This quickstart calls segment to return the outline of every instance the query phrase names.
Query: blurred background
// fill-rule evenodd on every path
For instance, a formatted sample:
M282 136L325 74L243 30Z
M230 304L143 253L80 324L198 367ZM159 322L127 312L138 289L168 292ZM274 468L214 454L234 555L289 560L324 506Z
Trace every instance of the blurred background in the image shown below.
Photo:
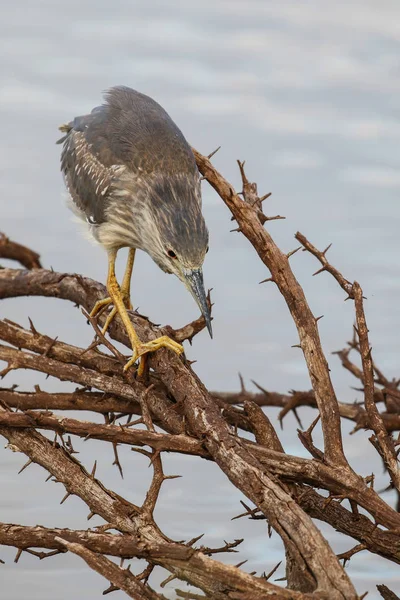
M299 229L321 250L331 243L330 260L348 279L360 281L368 298L366 309L374 357L386 376L399 376L400 326L399 230L400 132L398 101L400 86L400 7L396 0L307 1L271 0L134 1L122 0L2 1L0 27L0 231L40 252L44 266L106 281L106 257L103 250L87 241L65 206L65 192L59 169L58 125L100 104L103 89L122 83L154 97L179 125L189 142L205 155L222 145L213 162L239 190L240 182L236 159L246 160L247 172L262 194L271 191L273 196L265 202L266 213L286 215L286 220L267 223L269 231L285 252L297 247L293 235ZM187 351L204 383L213 390L238 390L238 371L249 383L252 378L269 390L309 389L310 384L300 351L290 347L298 340L286 306L274 285L257 283L269 275L248 243L239 233L233 233L229 212L207 183L203 183L204 210L211 237L205 268L206 285L213 288L214 341L203 331ZM229 521L240 512L240 496L214 466L182 457L167 457L166 472L183 474L183 479L167 482L158 505L158 523L171 538L188 539L204 532L207 544L246 536L240 555L225 558L234 563L248 557L247 570L268 571L283 557L279 537L268 539L265 522ZM44 483L47 474L36 465L15 477L25 458L3 451L0 455L1 480L0 519L7 522L86 528L86 510L75 497L60 507L63 490L53 483ZM106 583L75 556L59 556L44 562L23 554L18 565L12 564L13 552L1 547L0 596L12 600L65 600L71 597L98 599ZM316 315L325 315L318 325L340 399L352 403L358 396L353 381L330 353L343 347L352 334L353 306L328 274L312 277L318 266L315 259L300 251L290 260ZM164 275L143 252L138 254L133 279L133 303L154 321L178 327L199 315L193 300L176 279ZM67 304L47 299L16 299L0 303L0 315L27 325L29 314L39 330L76 345L89 344L94 335L81 313ZM141 458L121 450L126 476L122 482L112 463L112 448L107 453L95 442L77 443L82 462L90 468L96 455L100 459L97 474L103 482L134 502L140 502L151 474ZM375 583L383 583L400 592L400 572L395 565L360 552L347 567L360 593L370 590L369 599L377 598ZM388 482L365 434L347 435L352 427L344 425L347 453L353 465L363 476L375 471L378 489ZM31 389L36 382L49 390L61 389L57 383L24 373L11 373L2 384ZM280 436L288 453L306 453L296 440L295 424L289 415ZM323 527L338 553L356 544ZM302 409L303 425L307 426L315 414ZM163 593L175 598L173 581ZM269 414L276 424L277 413L270 409ZM285 574L282 565L275 577Z

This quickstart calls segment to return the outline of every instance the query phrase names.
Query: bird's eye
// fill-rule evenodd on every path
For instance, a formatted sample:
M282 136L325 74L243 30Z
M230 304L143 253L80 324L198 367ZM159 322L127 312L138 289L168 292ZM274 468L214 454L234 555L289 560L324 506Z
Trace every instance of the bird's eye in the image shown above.
M177 257L175 253L171 250L168 250L167 253L170 258L175 258Z

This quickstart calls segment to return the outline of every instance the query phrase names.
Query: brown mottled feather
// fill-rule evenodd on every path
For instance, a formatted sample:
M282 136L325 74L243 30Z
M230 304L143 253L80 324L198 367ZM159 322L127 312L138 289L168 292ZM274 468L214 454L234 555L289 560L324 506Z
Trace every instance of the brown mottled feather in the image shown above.
M114 187L122 187L118 177L123 173L132 175L132 179L163 175L170 177L183 174L195 180L198 173L194 158L190 148L181 132L161 106L146 95L124 87L115 87L105 94L106 103L94 109L91 114L75 118L67 134L62 140L64 145L61 160L61 166L70 195L78 210L84 212L90 223L101 224L106 218L106 210ZM120 193L120 202L126 202Z
M208 244L208 233L201 210L200 178L192 151L181 132L162 107L149 97L125 87L115 87L105 94L105 104L94 109L91 114L75 118L70 124L61 128L66 134L62 140L63 146L61 166L76 212L88 221L92 234L105 248L133 247L147 251L162 269L169 272L173 270L167 251L172 249L186 268L202 264Z
M61 159L61 163L66 185L72 200L78 210L84 213L89 222L93 224L101 224L104 220L104 210L115 172L113 167L106 167L92 151L82 132L71 130L65 141Z

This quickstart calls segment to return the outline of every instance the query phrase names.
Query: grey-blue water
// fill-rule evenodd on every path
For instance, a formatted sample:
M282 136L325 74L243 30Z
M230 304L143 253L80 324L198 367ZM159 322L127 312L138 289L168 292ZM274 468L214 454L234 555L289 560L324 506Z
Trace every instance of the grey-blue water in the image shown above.
M214 161L227 178L239 186L236 158L246 159L248 176L258 182L260 192L274 192L265 209L288 218L267 225L283 249L290 251L296 246L293 234L299 229L321 248L333 241L330 259L348 278L360 280L368 297L367 313L374 356L387 376L399 376L400 325L399 206L400 171L399 167L400 7L396 0L307 1L281 0L123 1L2 1L0 24L0 230L41 252L44 265L62 271L77 271L104 281L107 261L102 249L87 243L65 207L59 166L58 125L100 103L100 91L114 84L127 84L154 97L170 112L190 142L205 154L222 145ZM308 389L310 384L300 352L290 346L298 341L286 307L273 284L258 285L268 274L243 236L228 232L232 227L227 209L206 183L203 188L204 208L212 239L205 267L206 285L213 287L215 340L202 333L188 352L209 389L237 389L239 372L272 390ZM240 553L225 559L235 563L248 557L247 570L267 571L283 557L277 535L268 540L265 522L229 521L240 512L240 496L214 466L183 457L166 457L166 471L184 476L166 483L156 512L160 526L174 539L187 539L204 532L207 543L219 545L223 539L246 538ZM1 548L0 599L9 600L97 599L108 584L73 556L61 556L43 562L24 554L15 566L11 550ZM35 465L16 477L24 457L1 450L0 521L86 528L86 509L76 497L59 506L64 490L54 483L44 483L46 473ZM310 276L318 267L314 259L301 252L292 257L292 265L306 291L315 314L325 314L319 327L327 354L342 347L352 332L353 308L335 282L326 275ZM155 321L179 326L198 315L192 300L178 281L162 274L146 255L139 255L134 273L133 294L134 304ZM74 344L89 344L93 334L80 313L67 304L51 300L21 299L1 302L0 315L26 324L29 314L39 329ZM91 442L75 443L87 468L99 457L98 475L108 485L138 504L151 475L144 462L126 449L120 450L126 476L122 482L112 464L112 450ZM360 593L370 589L369 598L377 598L374 584L382 582L400 592L400 574L397 566L362 552L352 559L348 569ZM386 486L382 468L363 433L348 437L349 425L344 425L347 452L354 466L364 474L377 473L377 488ZM336 356L328 356L339 398L351 402L356 398L355 383L339 366ZM25 373L14 373L5 378L6 385L17 381L26 389L39 382L48 390L61 389L58 383ZM305 454L296 439L294 422L288 417L281 438L288 452ZM355 543L323 527L338 552L348 549ZM176 581L164 591L173 599ZM302 411L305 426L314 413ZM276 411L268 411L275 423Z

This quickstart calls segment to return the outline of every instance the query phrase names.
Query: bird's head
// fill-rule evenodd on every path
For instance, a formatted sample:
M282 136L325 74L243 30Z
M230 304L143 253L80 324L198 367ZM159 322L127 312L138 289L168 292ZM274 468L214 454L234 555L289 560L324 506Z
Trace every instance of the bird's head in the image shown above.
M146 226L146 233L143 237L143 248L163 271L174 274L182 281L197 303L204 317L209 334L212 338L211 316L205 292L202 269L203 264L208 248L208 232L201 209L200 187L198 178L176 177L171 181L163 179L157 184L152 186L152 198Z

